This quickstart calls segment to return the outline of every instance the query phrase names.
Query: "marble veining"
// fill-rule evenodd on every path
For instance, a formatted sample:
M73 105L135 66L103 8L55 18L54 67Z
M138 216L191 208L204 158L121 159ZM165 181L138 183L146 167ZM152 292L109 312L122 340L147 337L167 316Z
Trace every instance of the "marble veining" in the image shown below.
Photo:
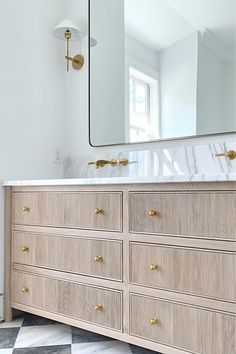
M208 144L194 144L185 146L137 151L122 152L116 153L107 153L88 155L81 158L69 156L64 159L64 178L78 178L131 177L153 177L173 179L180 178L197 181L212 180L230 180L235 177L236 171L236 160L232 161L226 158L215 157L216 152L224 152L230 150L236 150L236 134L232 142L224 142ZM116 167L106 166L98 170L93 166L89 166L88 162L100 159L121 159L125 157L131 161L127 167L120 166Z
M72 342L72 337L71 332L69 327L64 325L52 325L47 327L47 332L43 326L21 327L15 344L15 348L34 347L52 345L62 345L67 344Z
M72 347L73 354L86 354L90 353L115 354L133 354L129 345L125 343L114 341L108 341L110 342L89 343L81 343L73 344Z
M16 318L11 324L0 324L0 354L100 354L161 354L156 352L122 342L94 333L66 325L37 316L29 314L24 314L24 317Z
M236 133L232 141L198 145L190 145L159 149L155 149L114 153L105 153L89 155L81 157L75 157L67 156L63 162L64 175L64 179L24 181L4 181L3 186L66 185L103 184L123 184L146 183L159 183L221 181L236 181L236 160L230 160L227 158L214 156L218 152L223 152L231 150L236 150ZM128 158L129 162L128 166L118 166L114 167L108 166L98 169L87 163L101 159L121 159Z

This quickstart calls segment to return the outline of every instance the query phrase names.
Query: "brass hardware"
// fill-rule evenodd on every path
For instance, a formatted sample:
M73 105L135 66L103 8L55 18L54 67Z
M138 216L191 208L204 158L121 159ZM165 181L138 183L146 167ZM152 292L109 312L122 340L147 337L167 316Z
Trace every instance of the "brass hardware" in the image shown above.
M94 260L96 261L94 262L102 262L103 260L102 256L95 256Z
M114 167L118 165L125 166L127 166L129 162L128 159L124 159L126 158L118 160L113 159L109 160L98 160L93 162L89 162L88 165L95 165L96 170L97 169L105 167L106 165L110 165L110 166Z
M71 32L69 31L71 30L67 30L65 33L65 38L67 42L67 57L69 57L69 46L70 40L72 36ZM67 72L69 72L69 60L67 60Z
M103 308L102 305L98 304L95 306L95 311L102 311Z
M84 63L84 57L81 55L77 55L73 57L73 58L67 55L66 57L65 55L65 59L67 59L67 61L71 61L72 62L72 66L75 70L79 70L83 67Z
M236 151L231 150L229 151L220 153L216 153L215 156L216 157L225 157L231 159L229 160L233 160L236 159Z
M117 161L118 163L119 164L123 166L127 166L129 162L128 159L124 159L126 158L122 159L121 159Z
M24 245L21 249L22 252L29 252L29 248L25 246Z
M95 212L96 215L103 214L103 209L99 208L97 208L96 207Z
M157 270L158 269L158 265L156 264L151 264L150 266L150 270L153 271Z
M75 70L79 70L83 67L84 63L84 57L81 55L77 55L72 58L69 53L70 51L70 42L72 35L70 30L67 30L65 33L65 38L67 42L67 47L66 51L67 55L66 54L65 58L67 61L67 71L69 71L69 64L70 60L72 62L72 66Z
M28 207L22 207L22 211L25 212L29 212L30 210L30 208Z
M21 291L23 292L21 293L29 293L29 289L27 287L23 287Z
M148 214L151 218L152 217L157 215L157 211L151 210L148 212Z
M150 324L153 326L158 324L158 319L157 318L153 318L150 320Z

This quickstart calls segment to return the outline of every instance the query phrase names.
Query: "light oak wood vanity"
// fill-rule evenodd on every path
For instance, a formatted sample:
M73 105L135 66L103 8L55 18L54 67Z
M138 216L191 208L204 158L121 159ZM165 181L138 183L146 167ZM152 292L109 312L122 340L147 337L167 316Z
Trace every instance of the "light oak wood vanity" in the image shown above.
M5 316L7 321L11 320L13 308L32 313L148 348L166 354L196 353L201 354L234 354L236 346L236 319L235 315L236 283L236 182L208 182L202 183L119 184L113 185L9 186L5 188L6 200L6 287Z

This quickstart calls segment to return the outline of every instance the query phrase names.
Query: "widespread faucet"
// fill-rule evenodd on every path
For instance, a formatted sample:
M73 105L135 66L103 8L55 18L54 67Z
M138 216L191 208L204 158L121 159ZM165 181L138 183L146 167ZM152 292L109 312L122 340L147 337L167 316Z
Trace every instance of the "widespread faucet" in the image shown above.
M129 162L128 159L124 158L125 159L119 159L103 160L99 160L87 163L89 164L87 165L94 165L96 169L102 168L106 166L106 165L110 165L110 166L114 167L118 165L125 166L127 166Z

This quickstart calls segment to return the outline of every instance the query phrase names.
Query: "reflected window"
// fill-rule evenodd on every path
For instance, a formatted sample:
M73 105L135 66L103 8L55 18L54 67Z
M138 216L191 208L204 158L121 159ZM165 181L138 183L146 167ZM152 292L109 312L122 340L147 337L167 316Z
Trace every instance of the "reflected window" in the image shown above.
M138 142L155 139L159 138L159 130L158 113L159 109L158 104L159 100L158 95L158 84L157 80L147 75L142 72L130 67L129 70L129 142Z

